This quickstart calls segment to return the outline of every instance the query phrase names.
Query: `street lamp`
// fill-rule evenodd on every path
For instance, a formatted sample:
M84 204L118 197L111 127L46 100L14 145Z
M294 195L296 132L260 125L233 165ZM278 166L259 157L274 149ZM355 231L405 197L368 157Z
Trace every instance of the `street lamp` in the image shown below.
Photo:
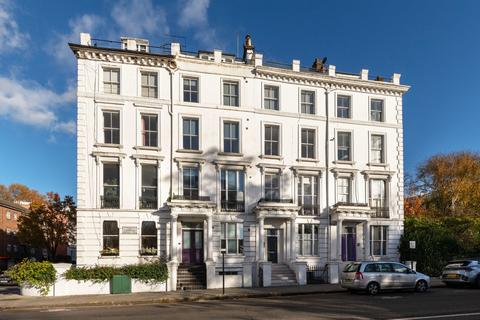
M226 294L225 293L225 257L226 249L221 249L222 259L222 295Z

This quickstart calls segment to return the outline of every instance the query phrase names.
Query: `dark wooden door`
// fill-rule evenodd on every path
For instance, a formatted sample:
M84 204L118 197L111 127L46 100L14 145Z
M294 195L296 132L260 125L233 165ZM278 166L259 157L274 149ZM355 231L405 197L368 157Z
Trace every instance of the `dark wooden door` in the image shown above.
M278 263L278 229L267 229L267 260L273 263Z
M203 263L203 230L182 230L182 262L186 264L199 264Z

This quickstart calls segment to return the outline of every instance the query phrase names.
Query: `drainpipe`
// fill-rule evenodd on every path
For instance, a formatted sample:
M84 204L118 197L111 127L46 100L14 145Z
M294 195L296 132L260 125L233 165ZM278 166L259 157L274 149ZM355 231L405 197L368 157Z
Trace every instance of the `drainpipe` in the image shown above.
M167 68L168 73L169 71L170 81L170 105L168 111L168 112L170 116L170 176L169 197L170 201L172 200L173 196L173 122L174 124L173 117L173 76L174 70L170 69L172 68ZM170 65L170 67L175 68L176 68L176 64L173 60Z
M330 91L327 87L325 90L326 112L326 123L325 146L325 170L326 192L326 212L328 221L327 234L327 265L331 258L331 234L330 230L331 226L331 220L329 202L329 101L328 96Z

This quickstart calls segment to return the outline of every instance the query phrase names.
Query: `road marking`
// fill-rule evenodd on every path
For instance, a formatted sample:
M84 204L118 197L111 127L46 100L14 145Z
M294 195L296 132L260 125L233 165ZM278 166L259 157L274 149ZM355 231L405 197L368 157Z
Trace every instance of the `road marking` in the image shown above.
M460 317L479 316L480 314L480 312L476 312L474 313L464 313L452 314L448 314L429 316L413 317L401 318L391 319L394 320L412 320L431 319L437 319L455 317Z
M70 311L69 309L63 308L59 308L55 309L51 309L39 311L42 312L61 312Z

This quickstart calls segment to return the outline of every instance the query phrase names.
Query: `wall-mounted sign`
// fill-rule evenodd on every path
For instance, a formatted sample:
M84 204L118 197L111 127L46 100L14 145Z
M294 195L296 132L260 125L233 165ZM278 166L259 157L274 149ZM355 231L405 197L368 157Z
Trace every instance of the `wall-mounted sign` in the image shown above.
M137 227L133 226L131 227L123 226L122 229L122 234L135 234L136 236L137 232Z
M410 249L416 249L416 241L409 241L409 245Z

